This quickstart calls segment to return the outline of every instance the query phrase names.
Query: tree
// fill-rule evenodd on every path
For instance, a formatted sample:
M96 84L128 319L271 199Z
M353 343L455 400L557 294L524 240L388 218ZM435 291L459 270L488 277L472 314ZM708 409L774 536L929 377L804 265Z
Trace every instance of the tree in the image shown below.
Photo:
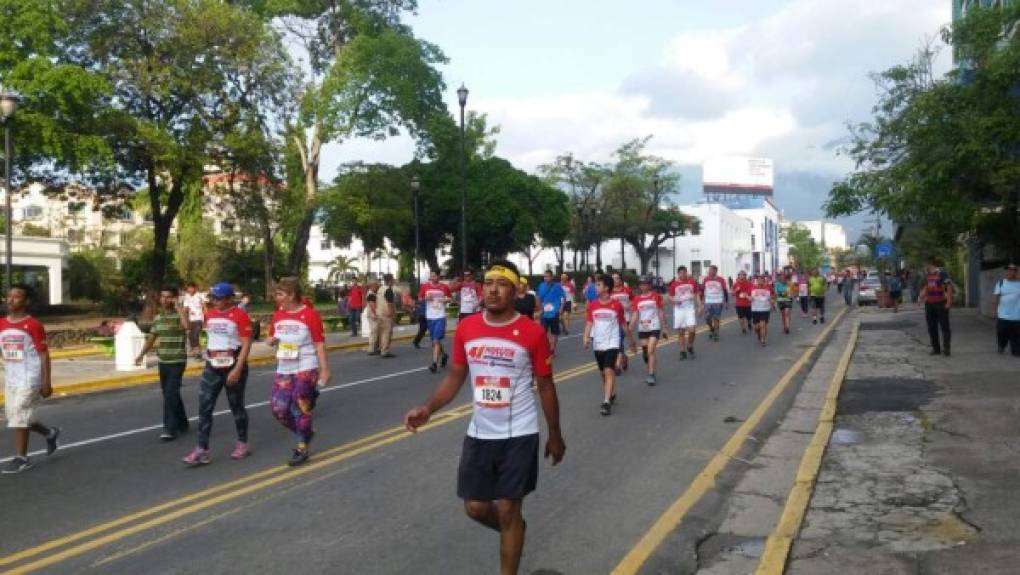
M340 142L357 137L383 138L397 134L400 127L414 135L431 115L443 109L442 92L445 86L435 66L446 61L438 47L415 38L410 28L401 22L402 13L416 10L418 0L281 0L264 4L266 17L279 17L289 34L301 42L308 57L311 76L298 96L299 110L288 126L288 136L300 160L304 205L292 235L287 267L289 273L298 273L304 266L310 229L315 219L318 203L320 153L323 143Z
M571 217L567 242L574 251L574 269L578 269L577 252L582 251L586 254L593 245L598 246L607 234L600 227L604 220L598 216L604 206L603 184L609 178L610 170L599 163L587 163L578 160L570 153L559 155L552 164L540 166L539 171L545 181L551 185L565 191L568 195ZM596 257L601 260L599 252ZM584 261L581 265L589 263Z
M939 79L931 71L935 52L926 46L910 63L892 68L874 77L880 93L872 122L851 128L850 156L856 161L855 171L831 189L826 207L829 216L846 215L872 208L898 222L920 224L933 231L928 237L944 247L955 245L962 233L983 238L1002 248L1014 261L1020 258L1020 100L1016 97L1020 79L1020 36L1014 33L1020 21L1020 4L1012 3L1008 8L974 8L942 33L945 40L952 44L963 65Z
M632 140L622 145L614 154L617 159L611 170L603 192L605 196L605 209L602 217L611 235L617 236L633 247L640 259L640 271L647 274L649 262L660 246L675 235L690 232L697 229L697 219L680 212L670 199L679 182L679 176L671 172L672 163L658 157L646 154L645 149L651 137ZM673 221L681 224L675 231L672 226Z
M108 144L113 150L118 168L99 175L94 179L107 194L117 191L124 181L143 183L148 194L154 234L147 275L139 285L149 289L149 313L155 305L155 290L164 282L169 266L169 235L188 189L201 183L204 166L216 156L223 134L230 130L240 109L274 110L283 104L278 99L288 67L286 54L278 37L250 10L241 5L213 0L165 0L142 2L131 0L67 0L66 15L84 44L76 52L85 68L96 70L114 87L103 118Z
M789 246L788 256L793 260L796 268L805 271L816 270L821 267L823 260L823 253L821 248L811 236L810 231L804 226L795 223L782 230L781 234Z
M331 283L338 283L344 280L349 274L357 271L355 264L355 259L342 255L338 255L331 264L328 278Z

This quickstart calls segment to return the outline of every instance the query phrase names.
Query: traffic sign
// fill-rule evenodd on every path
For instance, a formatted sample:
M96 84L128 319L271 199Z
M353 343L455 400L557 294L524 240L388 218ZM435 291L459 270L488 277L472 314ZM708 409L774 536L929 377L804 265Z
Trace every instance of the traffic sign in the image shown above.
M893 250L893 245L888 242L884 242L876 245L876 257L881 258L888 258L892 256Z

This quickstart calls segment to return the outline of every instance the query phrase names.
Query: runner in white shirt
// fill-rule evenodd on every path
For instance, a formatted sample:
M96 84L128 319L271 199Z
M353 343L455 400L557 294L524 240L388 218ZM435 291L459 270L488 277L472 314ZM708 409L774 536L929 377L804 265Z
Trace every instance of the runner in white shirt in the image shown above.
M603 401L600 407L601 415L608 416L611 412L611 405L615 402L616 396L617 356L625 352L619 335L622 330L629 339L633 350L637 348L629 325L626 321L624 311L618 300L611 298L614 286L614 280L611 276L599 275L596 283L598 298L586 305L586 323L583 338L584 349L594 348L596 363L602 377L603 387Z
M432 345L432 361L428 369L433 373L437 373L439 363L445 368L448 360L448 355L443 348L442 341L445 337L446 329L446 308L451 299L451 291L447 285L440 282L438 273L431 271L429 282L421 285L418 296L419 301L424 301L426 308L426 322Z
M625 323L628 327L631 322L632 307L631 302L633 294L632 290L624 281L620 273L614 272L612 275L613 282L610 295L613 300L619 302L624 311L625 319ZM616 375L620 376L624 370L628 369L629 365L628 357L626 353L619 353L617 358L616 369ZM621 329L619 334L620 344L621 351L624 345L625 330Z
M278 281L275 287L275 302L278 308L271 320L268 344L276 347L277 367L273 382L271 396L271 406L274 417L294 434L298 444L293 450L288 465L293 466L302 465L309 457L309 445L314 435L312 413L318 393L318 387L326 386L331 376L326 355L323 322L314 307L303 304L299 281L293 277L286 277Z
M485 312L467 318L457 326L454 339L452 368L426 403L409 411L403 419L406 430L413 432L428 422L431 415L453 400L469 376L474 393L474 412L463 446L458 474L458 496L463 499L466 513L472 519L500 533L500 571L505 574L518 572L525 537L525 524L522 514L523 498L537 487L539 438L536 389L544 412L548 430L545 454L555 465L562 460L565 448L559 425L559 405L553 378L549 344L542 327L514 311L513 302L520 280L516 267L510 262L497 262L485 273L484 296ZM466 565L458 571L489 570L479 565Z
M640 293L633 300L632 304L634 315L631 331L637 330L642 349L642 355L647 368L648 374L645 381L650 386L656 385L656 348L660 339L664 340L668 338L668 334L665 328L665 321L663 300L661 294L652 290L652 279L648 276L642 276L639 282Z
M689 276L686 266L678 266L677 271L677 277L670 285L668 289L668 296L673 303L674 328L679 339L680 353L680 360L694 359L694 343L696 335L697 321L697 316L702 310L703 306L698 282L693 278Z
M23 284L15 284L8 290L6 304L8 315L0 320L0 344L3 354L5 378L4 386L5 398L4 410L8 428L14 430L15 446L15 456L1 472L5 474L17 474L32 467L28 455L29 431L44 436L47 444L46 454L51 455L56 451L60 428L43 425L36 417L35 410L38 403L52 394L50 357L48 351L45 330L39 321L28 315L27 308L32 296L32 288Z
M727 297L728 288L725 279L718 275L718 267L712 264L709 268L708 275L702 280L701 289L703 297L705 313L705 320L710 330L709 339L718 342L720 338L720 319Z
M572 308L575 298L575 285L566 273L560 275L560 283L566 297L561 312L561 322L564 335L569 335L569 331Z
M188 335L189 352L197 359L201 359L200 335L204 325L206 300L204 295L198 292L196 283L192 282L187 284L185 292L181 297L181 305L188 311L188 324L189 326Z
M769 318L771 309L774 307L776 298L774 288L767 281L764 275L758 275L755 279L752 287L750 291L751 307L751 314L752 320L757 337L762 347L766 346Z

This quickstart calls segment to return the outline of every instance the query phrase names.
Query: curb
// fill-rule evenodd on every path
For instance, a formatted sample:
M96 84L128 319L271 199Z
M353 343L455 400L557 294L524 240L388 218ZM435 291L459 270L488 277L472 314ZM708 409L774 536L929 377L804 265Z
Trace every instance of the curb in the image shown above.
M852 326L848 344L841 357L831 381L814 435L801 460L795 482L789 493L780 519L775 529L768 537L764 550L755 575L783 575L794 540L799 532L812 496L824 455L833 430L838 397L858 340L860 321L856 319Z

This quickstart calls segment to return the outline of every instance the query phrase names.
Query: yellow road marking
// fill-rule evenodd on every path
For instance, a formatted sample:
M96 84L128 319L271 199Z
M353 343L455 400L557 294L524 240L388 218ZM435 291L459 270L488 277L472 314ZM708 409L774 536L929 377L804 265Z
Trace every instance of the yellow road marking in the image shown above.
M852 328L848 344L841 357L831 381L815 433L810 444L802 457L796 480L789 494L781 517L774 531L770 534L756 572L757 575L782 575L793 541L799 531L810 501L824 454L832 432L837 401L858 338L859 322L855 322Z
M731 460L737 456L747 439L768 411L793 380L795 376L806 363L812 354L834 328L845 313L845 308L831 322L797 360L768 393L748 418L735 432L688 487L666 510L613 570L612 575L630 575L637 572L666 537L672 532L693 506L711 489L715 486L715 479Z
M409 437L403 427L394 427L318 453L312 463L296 468L277 466L166 502L0 558L0 566L10 565L118 528L122 529L63 550L33 562L18 566L4 573L26 573L49 566L125 538L244 495L270 487L279 483ZM429 424L419 429L425 431L455 421L472 413L472 404L466 403L449 409L436 415ZM556 381L560 382L597 370L595 365L584 363L555 374ZM675 336L661 345L667 345L679 339ZM720 323L724 325L736 320L730 318ZM696 331L707 331L704 326ZM150 518L140 523L130 524Z

